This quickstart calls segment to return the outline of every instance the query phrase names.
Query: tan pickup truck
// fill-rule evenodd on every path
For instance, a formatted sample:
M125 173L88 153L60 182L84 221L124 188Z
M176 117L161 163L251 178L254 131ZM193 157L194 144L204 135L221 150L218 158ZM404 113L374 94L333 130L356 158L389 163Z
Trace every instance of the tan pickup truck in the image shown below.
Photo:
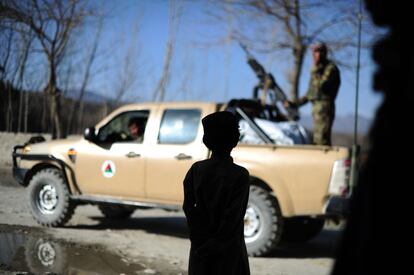
M249 170L251 179L250 197L245 217L245 238L249 255L263 255L274 249L281 240L305 241L318 234L327 218L338 218L344 213L348 196L349 153L348 148L306 145L277 145L254 121L247 109L233 101L233 105L197 102L134 104L124 106L114 111L95 126L85 130L85 136L77 140L55 140L47 142L38 137L23 145L15 146L13 153L13 171L15 179L22 185L26 187L32 213L37 222L45 226L62 226L70 219L77 205L87 203L96 204L107 218L128 218L135 209L158 208L180 211L183 199L183 178L192 163L209 157L210 152L202 143L203 130L200 119L214 111L228 109L247 122L265 144L257 145L239 143L232 153L235 162ZM140 138L133 137L128 127L131 121L138 121ZM264 117L265 109L255 115Z

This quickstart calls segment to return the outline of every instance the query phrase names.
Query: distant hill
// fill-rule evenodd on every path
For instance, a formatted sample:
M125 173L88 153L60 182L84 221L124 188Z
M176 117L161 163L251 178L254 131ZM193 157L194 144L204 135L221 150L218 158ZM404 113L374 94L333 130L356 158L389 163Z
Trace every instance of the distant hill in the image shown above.
M344 116L337 116L334 122L332 134L332 144L344 146L351 147L353 143L354 123L354 115L346 115ZM365 151L369 146L368 135L372 120L359 115L358 126L358 144L362 146L360 150ZM312 117L310 116L303 115L299 122L305 127L311 130L313 126Z
M333 133L349 134L353 134L354 130L354 115L350 114L348 115L340 116L336 116L333 127ZM362 116L358 116L358 134L363 135L368 134L372 121L372 120ZM312 117L308 115L303 115L299 122L307 128L312 129L313 126Z
M105 103L113 101L115 99L101 95L99 93L91 91L86 91L83 99L85 102L98 103ZM80 90L78 90L72 89L74 90L69 90L64 92L64 96L71 99L78 99L80 92Z

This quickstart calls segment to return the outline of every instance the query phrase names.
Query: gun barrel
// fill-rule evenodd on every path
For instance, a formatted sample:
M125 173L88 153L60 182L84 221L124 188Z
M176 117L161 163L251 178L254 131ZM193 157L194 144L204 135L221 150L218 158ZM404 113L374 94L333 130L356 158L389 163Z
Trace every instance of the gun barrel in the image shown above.
M245 45L240 42L239 43L240 46L246 54L248 58L251 58L252 56L248 49L247 49L246 45Z
M259 78L263 78L266 73L265 70L261 64L257 62L257 60L253 58L249 58L248 61L248 63L252 69Z

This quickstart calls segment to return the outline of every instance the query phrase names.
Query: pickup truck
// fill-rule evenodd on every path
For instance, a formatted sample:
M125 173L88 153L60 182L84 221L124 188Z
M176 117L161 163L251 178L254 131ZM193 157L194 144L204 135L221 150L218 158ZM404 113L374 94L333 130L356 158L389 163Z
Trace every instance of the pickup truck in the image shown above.
M160 208L167 210L180 210L183 199L183 178L193 162L209 158L210 152L202 142L203 132L200 119L217 110L229 110L248 122L265 144L239 144L232 152L233 161L249 170L250 176L250 196L245 218L245 238L249 255L256 256L264 255L275 249L281 240L294 241L305 241L315 237L322 229L327 218L340 218L345 212L349 195L349 149L344 147L305 145L278 145L255 123L250 111L233 100L233 105L201 102L131 104L118 108L93 127L86 129L83 137L78 140L54 140L47 142L40 137L33 138L25 144L15 146L13 150L13 173L16 180L27 189L28 199L34 219L43 226L61 226L70 220L76 206L82 204L96 204L106 218L127 218L137 209ZM132 118L141 120L141 139L133 139L128 132L128 123ZM266 112L265 108L258 114L263 118Z

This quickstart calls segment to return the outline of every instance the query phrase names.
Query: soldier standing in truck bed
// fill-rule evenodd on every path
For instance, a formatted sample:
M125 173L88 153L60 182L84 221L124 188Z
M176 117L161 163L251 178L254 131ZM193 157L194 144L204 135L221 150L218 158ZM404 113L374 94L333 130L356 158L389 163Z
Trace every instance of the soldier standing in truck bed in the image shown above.
M313 123L313 143L319 145L331 145L331 132L335 114L335 101L340 85L340 72L337 66L332 61L327 58L327 46L323 43L318 43L311 46L313 61L313 66L311 72L311 77L308 90L306 95L300 98L296 104L300 107L310 101L313 105L312 109ZM290 102L285 102L285 106L294 105Z

